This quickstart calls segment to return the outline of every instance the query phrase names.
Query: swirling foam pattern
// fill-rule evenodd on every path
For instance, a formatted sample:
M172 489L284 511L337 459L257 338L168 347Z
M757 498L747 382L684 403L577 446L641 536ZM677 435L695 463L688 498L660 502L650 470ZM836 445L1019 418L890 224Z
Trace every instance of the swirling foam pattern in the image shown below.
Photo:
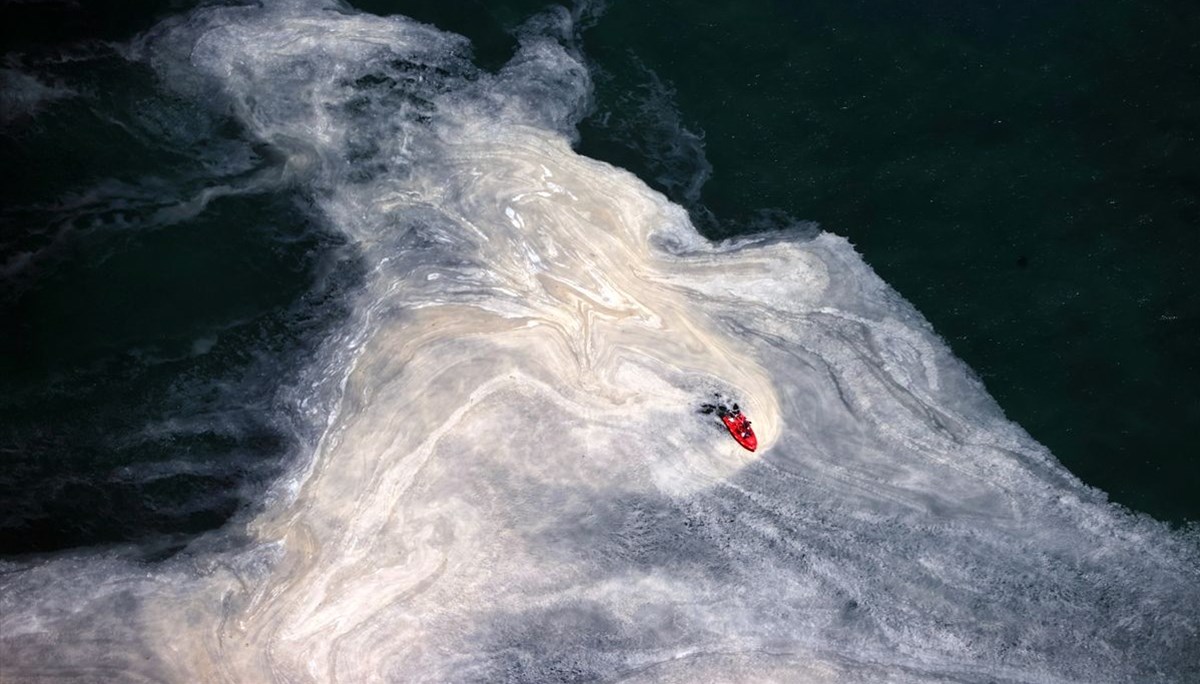
M570 42L570 16L552 12L530 22L512 63L495 75L474 69L464 40L403 19L362 15L336 5L268 1L259 7L211 8L165 22L129 49L130 58L150 63L170 87L206 106L228 107L250 132L284 157L283 181L304 187L326 221L350 238L371 269L353 321L311 365L340 389L333 414L310 416L326 429L259 513L221 533L244 544L197 548L159 566L134 566L116 556L83 555L12 567L2 578L1 654L5 681L353 682L392 681L1185 682L1200 679L1200 569L1195 538L1119 510L1076 480L1003 414L915 311L875 276L843 238L803 231L714 245L697 236L683 211L624 171L574 154L569 142L591 92L587 71ZM761 449L749 456L696 407L714 391L738 400L755 422Z

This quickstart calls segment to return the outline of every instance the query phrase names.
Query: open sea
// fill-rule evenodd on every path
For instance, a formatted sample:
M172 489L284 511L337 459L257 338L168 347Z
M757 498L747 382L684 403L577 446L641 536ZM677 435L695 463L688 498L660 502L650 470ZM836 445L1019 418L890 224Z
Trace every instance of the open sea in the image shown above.
M0 681L373 681L1200 682L1200 9L1189 0L997 3L894 0L592 3L275 0L249 2L27 0L0 4ZM700 407L715 394L741 404L759 432L760 450L744 453Z

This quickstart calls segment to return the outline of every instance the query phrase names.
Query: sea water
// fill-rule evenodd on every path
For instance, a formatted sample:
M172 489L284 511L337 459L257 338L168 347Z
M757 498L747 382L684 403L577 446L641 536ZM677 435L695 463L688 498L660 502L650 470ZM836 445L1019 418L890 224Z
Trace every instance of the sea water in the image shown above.
M209 7L172 17L118 50L194 113L201 148L221 140L208 125L229 116L252 146L199 173L200 180L151 215L165 231L238 197L283 193L324 247L326 271L352 273L335 286L343 313L327 315L296 368L261 367L256 376L284 415L273 427L288 448L259 503L161 562L147 563L119 548L8 562L0 579L0 658L9 681L693 681L1184 682L1200 676L1200 554L1195 537L1114 506L1072 475L1003 413L919 314L869 268L846 240L805 224L714 243L698 235L686 211L620 168L579 155L571 148L594 87L576 39L579 15L555 8L524 23L515 56L495 72L474 65L466 39L404 18L365 15L340 4L283 0L242 7ZM697 408L716 393L738 401L755 423L760 449L751 456ZM203 356L222 343L206 336L177 353ZM29 86L29 108L56 96Z

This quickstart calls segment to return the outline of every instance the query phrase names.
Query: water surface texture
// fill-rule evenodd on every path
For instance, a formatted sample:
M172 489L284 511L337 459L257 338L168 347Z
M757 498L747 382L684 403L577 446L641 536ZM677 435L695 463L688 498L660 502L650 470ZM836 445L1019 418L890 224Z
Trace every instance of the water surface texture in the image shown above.
M1200 678L1200 542L1195 531L1126 509L1080 480L1004 412L926 318L872 269L848 239L750 197L743 231L711 240L738 219L703 202L707 176L720 168L679 115L671 84L643 63L644 103L662 128L634 166L651 181L580 151L635 140L597 130L631 125L605 114L612 75L587 57L587 36L606 21L595 7L483 15L475 42L453 31L374 8L319 1L269 0L249 6L158 7L132 37L75 48L5 72L8 147L29 157L29 176L10 188L4 226L31 226L5 244L6 308L22 326L7 344L6 435L35 474L7 473L6 545L17 552L0 567L0 660L10 681L372 681L1187 682ZM717 393L739 402L755 423L760 449L751 456L699 407ZM67 171L38 164L45 134L70 141L72 116L109 131L64 145ZM71 174L71 192L53 191L36 173ZM88 89L104 69L121 88ZM99 166L123 149L128 163Z

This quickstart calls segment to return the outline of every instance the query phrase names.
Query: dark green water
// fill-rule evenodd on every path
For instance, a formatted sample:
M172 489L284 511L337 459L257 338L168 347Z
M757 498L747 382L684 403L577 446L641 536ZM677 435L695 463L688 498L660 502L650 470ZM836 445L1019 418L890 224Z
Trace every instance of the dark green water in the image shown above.
M0 21L8 32L10 64L70 93L28 112L12 96L22 88L19 77L7 72L0 147L8 178L0 187L0 321L0 554L17 554L117 542L139 542L149 555L168 553L197 533L216 528L260 498L301 436L279 400L318 343L346 314L340 296L357 277L352 265L332 268L342 258L341 241L312 222L306 199L286 187L255 192L254 179L276 166L268 153L246 138L228 118L203 111L166 93L147 67L131 63L97 39L126 41L170 9L147 2L102 12L52 4L4 6ZM179 211L206 190L239 187L245 191L217 193L202 209Z
M1200 392L1200 14L1190 2L926 3L867 0L856 2L614 3L587 21L582 44L595 69L596 111L581 125L581 152L629 169L689 208L698 227L715 238L810 220L851 239L878 273L911 301L981 377L1004 410L1078 475L1124 504L1171 522L1200 519ZM282 188L223 196L195 215L164 226L159 211L209 186L243 184L275 163L225 119L174 100L149 74L88 40L126 41L189 2L0 5L6 61L17 70L78 92L28 112L6 100L0 147L8 180L0 190L0 264L5 264L0 349L0 511L0 554L120 541L174 538L216 526L260 494L295 439L280 417L277 389L342 319L341 298L354 284L353 268L331 268L340 258L340 242L311 223L304 199ZM408 15L471 38L478 63L497 69L514 49L512 30L544 4L361 0L358 9ZM16 268L25 253L37 254L31 266Z

